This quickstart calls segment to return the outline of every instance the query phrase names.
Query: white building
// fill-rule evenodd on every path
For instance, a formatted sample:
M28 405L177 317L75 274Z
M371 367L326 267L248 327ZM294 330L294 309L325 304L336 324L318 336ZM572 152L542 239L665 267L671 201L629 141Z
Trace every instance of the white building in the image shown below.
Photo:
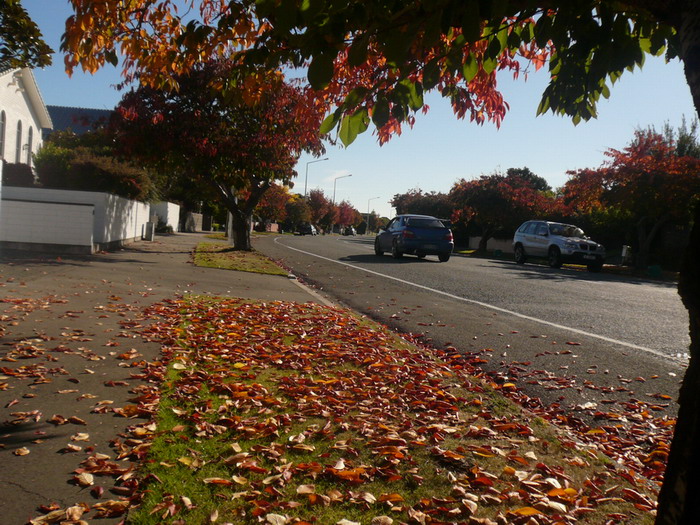
M38 151L42 143L42 128L52 129L52 122L39 90L34 76L30 68L0 70L0 158L9 163L23 163L32 166L32 155Z

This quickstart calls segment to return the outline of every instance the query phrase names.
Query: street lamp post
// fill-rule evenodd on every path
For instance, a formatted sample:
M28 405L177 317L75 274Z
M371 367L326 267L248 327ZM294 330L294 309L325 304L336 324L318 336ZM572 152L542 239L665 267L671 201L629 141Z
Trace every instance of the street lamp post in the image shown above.
M337 180L342 178L351 177L352 175L353 174L348 174L346 175L340 176L335 178L334 180L334 184L333 197L332 203L335 204L336 190L336 184Z
M307 195L308 172L308 165L314 163L329 160L327 157L326 158L310 161L306 163L305 178L304 197L308 196Z
M366 233L370 233L369 225L370 213L370 202L373 200L380 198L381 197L376 197L368 199L367 218L367 222Z

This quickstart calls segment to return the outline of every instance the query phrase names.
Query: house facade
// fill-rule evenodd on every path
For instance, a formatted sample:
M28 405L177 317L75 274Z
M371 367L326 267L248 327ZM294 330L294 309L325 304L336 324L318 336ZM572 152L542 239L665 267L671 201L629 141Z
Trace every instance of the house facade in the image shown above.
M34 155L42 145L42 128L53 128L50 116L42 98L32 71L27 68L0 71L0 159L10 163L20 163L32 165Z

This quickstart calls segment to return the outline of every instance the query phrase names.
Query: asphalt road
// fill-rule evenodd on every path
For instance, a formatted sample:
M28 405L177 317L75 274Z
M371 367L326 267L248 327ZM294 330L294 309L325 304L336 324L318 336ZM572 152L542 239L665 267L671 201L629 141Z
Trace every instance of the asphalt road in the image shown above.
M256 248L284 264L290 271L340 304L348 306L405 333L417 334L436 347L452 345L463 351L480 352L489 358L485 368L513 375L513 365L523 363L578 384L567 396L571 403L596 400L595 389L582 387L592 382L599 388L608 389L631 384L637 387L624 394L642 397L661 392L675 398L687 362L688 316L678 296L675 284L644 281L607 273L594 274L569 268L555 269L533 264L518 266L509 259L497 260L453 256L448 263L439 263L435 256L420 260L410 255L396 261L389 254L379 257L374 254L371 237L307 236L281 236L256 237ZM545 401L559 398L539 385L525 386ZM676 409L671 401L669 411Z

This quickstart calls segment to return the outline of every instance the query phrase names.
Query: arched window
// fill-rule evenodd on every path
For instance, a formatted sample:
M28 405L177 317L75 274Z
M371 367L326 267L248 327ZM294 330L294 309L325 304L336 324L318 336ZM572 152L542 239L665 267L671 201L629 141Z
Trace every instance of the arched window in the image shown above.
M21 163L22 139L22 122L19 120L17 125L16 142L15 163Z
M0 114L0 159L4 159L5 140L6 122L6 116L5 111L1 111Z
M32 157L33 135L33 129L30 125L29 131L28 129L27 148L27 154L26 161L27 165L31 166L32 164Z

